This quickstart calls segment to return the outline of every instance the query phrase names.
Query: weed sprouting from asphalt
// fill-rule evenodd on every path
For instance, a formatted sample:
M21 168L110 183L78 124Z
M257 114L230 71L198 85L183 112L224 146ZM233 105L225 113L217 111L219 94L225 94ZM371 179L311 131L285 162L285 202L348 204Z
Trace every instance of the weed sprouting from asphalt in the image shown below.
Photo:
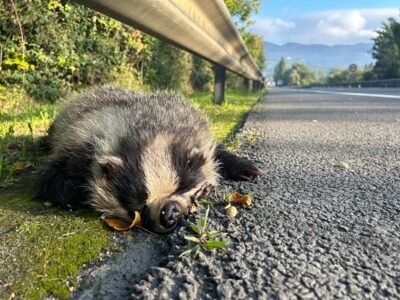
M201 250L209 251L210 250L216 249L218 250L226 248L230 243L226 240L211 240L221 235L222 233L218 231L210 231L207 229L207 225L209 214L210 206L208 203L205 214L200 216L199 224L197 225L190 223L189 226L192 230L197 236L184 236L185 239L192 242L196 244L195 246L188 249L181 253L180 257L191 254L195 257L199 254Z

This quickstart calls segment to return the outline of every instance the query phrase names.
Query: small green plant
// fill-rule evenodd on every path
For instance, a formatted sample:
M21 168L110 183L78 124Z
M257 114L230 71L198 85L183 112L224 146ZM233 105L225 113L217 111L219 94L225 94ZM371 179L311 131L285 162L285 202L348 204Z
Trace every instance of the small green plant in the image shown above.
M198 256L199 252L202 250L207 250L205 251L216 249L222 249L226 248L230 243L226 240L208 240L216 237L221 235L221 232L217 231L209 231L206 229L210 207L208 204L206 210L204 217L202 214L200 217L199 226L196 225L190 222L189 226L195 234L199 236L185 236L184 238L189 241L196 243L195 246L186 250L180 254L180 257L190 254L193 254L194 257Z
M0 151L1 149L0 158L0 165L1 163L0 170L0 176L2 175L3 171L8 171L7 177L6 179L7 183L11 177L12 178L14 171L15 170L10 167L10 159L6 156L8 143L12 141L14 136L15 130L16 119L14 118L13 122L7 127L2 124L0 124Z

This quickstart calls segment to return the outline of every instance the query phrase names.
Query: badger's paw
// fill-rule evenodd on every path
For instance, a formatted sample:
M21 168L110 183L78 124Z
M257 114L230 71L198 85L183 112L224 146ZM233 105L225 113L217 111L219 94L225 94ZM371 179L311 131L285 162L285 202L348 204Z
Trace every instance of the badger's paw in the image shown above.
M231 161L231 163L224 166L226 177L231 180L238 181L251 181L259 176L266 175L258 168L257 168L253 162L247 159L239 157L236 157L236 159Z

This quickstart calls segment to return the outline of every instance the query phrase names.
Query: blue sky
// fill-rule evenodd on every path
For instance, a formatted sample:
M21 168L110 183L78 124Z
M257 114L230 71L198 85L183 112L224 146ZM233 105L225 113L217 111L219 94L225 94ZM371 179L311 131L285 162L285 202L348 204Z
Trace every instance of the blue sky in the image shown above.
M400 12L400 0L378 0L374 1L368 0L337 0L333 1L319 0L290 0L286 1L272 0L263 0L261 10L254 18L256 22L252 27L252 30L264 36L266 41L282 44L290 42L296 42L308 44L317 43L330 45L337 44L352 44L362 42L371 42L371 39L375 36L375 32L388 17L392 17L399 18Z

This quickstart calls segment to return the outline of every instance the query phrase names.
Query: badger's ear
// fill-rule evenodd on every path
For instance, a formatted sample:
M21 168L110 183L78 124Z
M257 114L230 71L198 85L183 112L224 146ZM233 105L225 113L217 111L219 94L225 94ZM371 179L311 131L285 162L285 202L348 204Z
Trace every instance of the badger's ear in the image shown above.
M114 175L116 171L122 168L123 166L123 160L120 158L116 156L106 155L99 157L98 162L101 169L104 175L108 177Z
M203 153L200 149L195 147L190 151L188 159L187 164L189 167L200 168L205 162L205 157Z

